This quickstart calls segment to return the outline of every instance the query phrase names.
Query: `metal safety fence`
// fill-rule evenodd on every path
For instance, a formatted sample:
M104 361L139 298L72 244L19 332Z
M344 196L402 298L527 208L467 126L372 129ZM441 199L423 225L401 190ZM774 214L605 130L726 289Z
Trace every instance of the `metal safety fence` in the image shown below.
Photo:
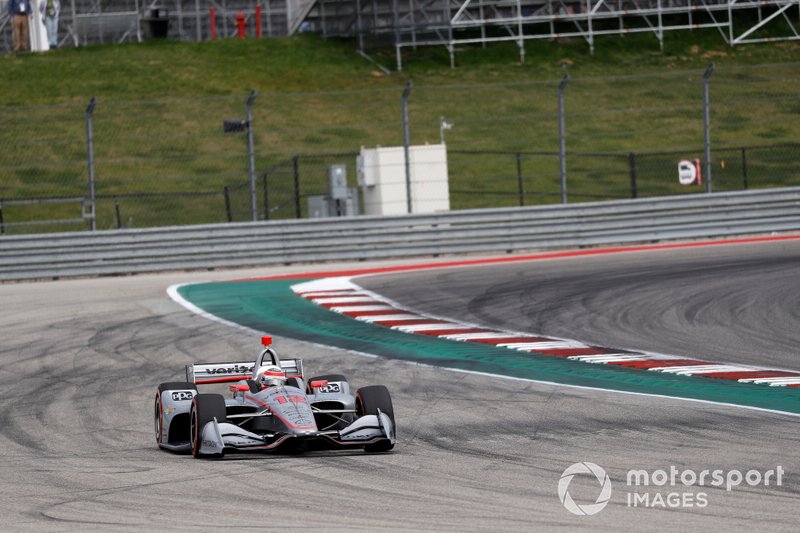
M185 269L196 269L303 262L339 261L483 252L509 252L553 247L642 242L800 230L800 187L687 196L678 196L557 205L453 211L447 213L392 216L372 216L330 219L278 220L242 223L41 235L9 236L0 248L0 280L119 274Z
M327 166L346 165L348 185L356 188L356 156L362 147L403 146L406 130L411 145L446 144L451 210L700 193L713 192L800 185L800 70L797 63L718 68L709 78L706 70L683 70L647 75L568 79L497 84L449 85L415 85L408 96L407 121L401 112L403 87L310 93L246 93L234 96L127 101L99 100L95 102L0 106L0 232L4 234L81 230L98 230L307 217L309 196L327 194ZM696 162L702 179L691 185L679 185L679 161Z

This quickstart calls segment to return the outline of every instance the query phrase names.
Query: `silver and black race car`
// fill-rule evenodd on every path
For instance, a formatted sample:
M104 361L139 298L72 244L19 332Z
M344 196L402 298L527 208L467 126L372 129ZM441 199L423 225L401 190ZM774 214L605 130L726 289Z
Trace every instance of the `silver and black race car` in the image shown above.
M272 338L262 337L263 348L254 363L245 362L186 365L186 382L160 383L155 399L154 415L156 440L160 448L178 452L191 452L196 457L221 457L227 452L253 450L303 451L309 449L344 447L361 447L368 452L387 452L395 445L395 422L392 402L388 389L382 385L363 386L353 395L346 377L339 374L324 375L305 380L301 359L280 359L271 347ZM230 382L231 399L219 394L199 394L196 385Z

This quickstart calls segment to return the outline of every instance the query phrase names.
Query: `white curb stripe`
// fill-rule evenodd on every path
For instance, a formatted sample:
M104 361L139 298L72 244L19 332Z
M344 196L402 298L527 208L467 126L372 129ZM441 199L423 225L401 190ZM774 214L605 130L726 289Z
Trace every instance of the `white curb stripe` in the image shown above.
M406 314L384 315L375 315L363 316L355 317L356 320L372 323L381 321L398 320L417 320L425 318L419 315L410 314Z
M445 339L463 341L500 338L521 337L521 335L515 335L508 333L500 332L491 332L456 334L446 335L439 337ZM529 338L536 338L532 334Z
M569 356L568 359L575 360L583 362L605 364L613 362L630 361L637 361L650 360L651 356L642 355L620 354L605 354L603 355L594 355L588 356L584 355L580 356Z
M392 310L396 311L396 309L388 305L384 304L378 305L346 306L337 307L333 307L329 308L329 310L340 313L350 312L367 311L377 311Z
M539 342L519 343L501 343L496 345L496 346L519 350L553 349L573 349L588 348L590 347L580 342L572 341L543 341Z
M396 329L402 331L412 333L425 331L448 330L473 329L473 327L454 323L434 323L430 324L400 325L392 326L392 329Z
M722 372L730 372L751 371L753 369L739 366L725 365L720 364L718 365L699 365L692 367L675 367L663 368L662 372L667 373L672 373L682 375L687 375L704 374Z
M354 296L352 297L342 297L324 298L320 298L312 299L313 303L324 304L339 304L365 302L379 302L373 298L369 296Z
M313 292L297 293L302 297L308 299L318 299L328 297L347 296L360 295L364 295L357 293L355 289L349 289L347 290L332 291L322 292Z
M788 376L784 377L758 378L745 378L737 380L742 383L767 384L775 386L795 384L800 384L800 376Z

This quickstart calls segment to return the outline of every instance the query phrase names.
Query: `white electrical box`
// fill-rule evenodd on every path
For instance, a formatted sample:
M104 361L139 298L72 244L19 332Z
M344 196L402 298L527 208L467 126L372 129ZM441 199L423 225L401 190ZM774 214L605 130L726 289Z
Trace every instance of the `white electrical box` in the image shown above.
M328 168L329 190L330 197L337 200L346 199L349 193L347 185L347 171L345 165L330 165Z
M408 213L406 170L403 146L367 149L363 147L357 159L357 182L362 189L365 215L393 215ZM450 211L449 190L446 147L444 144L409 146L409 158L412 213L430 213Z

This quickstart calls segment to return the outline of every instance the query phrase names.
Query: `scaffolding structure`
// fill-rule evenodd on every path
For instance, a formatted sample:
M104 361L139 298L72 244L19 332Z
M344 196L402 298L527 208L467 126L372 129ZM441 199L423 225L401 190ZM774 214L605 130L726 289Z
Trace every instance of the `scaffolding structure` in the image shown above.
M211 38L212 13L220 38L236 35L236 13L244 13L249 29L255 25L255 15L260 13L264 36L292 35L302 31L315 31L326 37L339 36L356 38L360 54L375 46L395 46L397 70L402 70L402 49L424 46L445 46L453 67L458 46L499 42L514 42L518 45L520 61L525 62L525 41L573 37L584 38L593 53L598 36L648 32L654 34L663 50L665 32L706 28L715 28L728 45L799 39L800 0L114 0L62 0L58 46L82 46L88 44L139 41L147 38L146 20L155 9L169 20L169 38L200 41ZM5 0L0 0L0 43L10 50L10 27Z
M787 13L792 6L797 6L800 17L800 0L669 0L642 1L636 0L586 0L578 3L561 0L550 0L536 9L524 11L522 0L516 0L511 17L495 9L485 10L485 0L464 0L449 21L454 29L484 28L484 33L480 38L454 39L455 43L488 42L502 40L515 40L521 44L528 39L548 39L570 36L579 36L585 39L593 52L595 37L599 35L618 35L637 32L653 32L662 48L665 31L687 30L703 28L717 28L724 39L730 45L800 38L798 32ZM753 37L754 34L778 17L783 17L792 34L780 37ZM503 26L510 35L498 37L489 37L484 34L486 26ZM563 31L556 31L557 22L570 22L574 28ZM735 17L744 11L755 12L757 20L750 24L751 18ZM607 24L602 28L594 28L599 21L616 21L612 26ZM740 32L736 31L737 20L747 28Z
M800 39L797 27L800 16L800 0L317 0L308 10L307 18L323 36L357 36L360 51L373 44L384 45L391 43L396 47L397 69L402 71L402 49L424 46L445 46L449 52L454 67L457 46L507 41L517 43L521 62L525 60L525 41L577 37L584 38L593 54L597 36L648 32L655 35L663 50L665 32L709 28L717 29L726 43L732 46L751 43Z

